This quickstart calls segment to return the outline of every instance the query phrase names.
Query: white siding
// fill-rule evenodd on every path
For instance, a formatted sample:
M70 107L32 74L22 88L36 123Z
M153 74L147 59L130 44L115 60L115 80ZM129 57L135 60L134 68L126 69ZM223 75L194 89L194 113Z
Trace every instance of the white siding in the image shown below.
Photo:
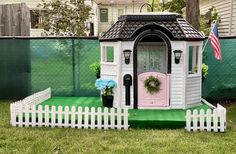
M185 55L186 53L185 42L181 41L173 41L171 42L172 48L172 66L170 84L170 107L173 108L182 108L186 105L184 105L185 101L185 65L185 60L183 60L187 57ZM182 50L183 52L179 64L175 64L175 60L173 51L175 50Z
M236 35L236 1L234 0L223 0L225 1L219 0L202 0L200 3L200 8L201 14L205 14L212 6L215 6L217 10L217 11L221 17L221 22L219 28L220 37L221 36Z
M122 63L121 64L122 69L120 70L122 70L121 81L121 105L122 109L124 107L128 107L125 104L125 94L126 96L125 90L125 86L123 86L123 76L127 74L130 74L132 77L132 86L130 88L130 102L131 102L129 107L132 108L133 108L134 100L134 90L133 88L134 84L133 67L133 50L134 42L130 41L126 42L122 42L121 59ZM125 64L125 62L123 54L123 50L131 50L130 62L129 64Z
M120 107L120 105L121 83L120 85L121 81L120 77L121 75L121 58L120 60L121 54L121 43L120 41L118 42L101 42L101 49L100 47L101 55L101 78L104 79L112 79L117 83L117 87L116 87L113 89L114 95L113 107ZM103 50L102 50L104 46L113 46L114 48L114 62L110 63L104 62L102 62L103 53Z
M201 76L198 76L194 77L188 77L186 81L186 102L187 108L198 105L201 103Z
M97 11L97 17L96 21L98 25L98 26L95 27L98 28L94 31L98 32L94 34L96 35L97 34L103 33L101 32L106 32L111 26L113 24L118 20L118 9L124 9L124 14L135 13L140 12L140 9L141 5L136 5L135 4L134 9L132 5L127 6L123 5L117 5L113 6L99 6L96 11ZM108 22L100 22L100 8L108 8ZM142 11L142 12L146 12L146 8L144 7ZM94 9L96 9L95 7Z
M198 53L199 54L198 61L198 68L199 72L196 74L189 74L187 73L189 69L189 65L188 52L186 54L186 68L185 66L186 78L185 99L186 99L185 104L185 108L195 107L194 106L200 105L201 101L201 77L202 71L201 73L202 63L202 46L203 42L186 42L186 51L190 50L189 49L189 46L199 46Z

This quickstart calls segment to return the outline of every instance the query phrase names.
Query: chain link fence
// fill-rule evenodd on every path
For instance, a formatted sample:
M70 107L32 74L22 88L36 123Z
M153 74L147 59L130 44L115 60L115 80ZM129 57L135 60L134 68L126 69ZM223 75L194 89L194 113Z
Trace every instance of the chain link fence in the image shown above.
M35 38L27 38L23 39L18 38L14 39L10 38L8 39L0 39L1 52L0 53L0 98L17 98L26 96L30 94L44 89L48 87L52 87L53 96L99 96L99 92L94 85L96 78L95 74L91 71L89 67L91 64L100 60L100 55L99 42L97 38L89 39L63 38L49 38L45 39Z
M202 90L202 97L212 101L225 100L236 99L236 37L228 37L220 39L222 56L222 63L218 61L214 58L214 52L209 41L206 47L205 51L203 54L203 63L206 63L208 66L208 75L206 79L204 80Z
M53 96L99 96L99 91L95 88L94 83L96 79L96 75L90 70L89 66L95 62L100 62L100 49L98 38L87 39L69 38L0 38L0 98L3 99L24 97L32 93L51 87ZM203 97L209 100L236 99L236 37L229 38L221 38L222 57L223 59L222 63L215 60L210 43L208 43L205 50L203 62L208 65L209 69L207 78L204 80L202 89Z

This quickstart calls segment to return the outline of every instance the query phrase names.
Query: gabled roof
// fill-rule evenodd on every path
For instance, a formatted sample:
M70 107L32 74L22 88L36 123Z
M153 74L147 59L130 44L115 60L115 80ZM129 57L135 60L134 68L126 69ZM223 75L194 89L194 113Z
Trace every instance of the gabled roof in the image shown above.
M112 5L110 4L119 5L130 4L130 5L134 3L135 4L143 4L147 3L147 0L96 0L97 5L98 4L105 5Z
M134 14L124 15L120 16L117 22L107 31L100 37L100 41L111 41L120 40L127 41L134 40L139 33L145 30L151 29L155 29L163 31L171 40L187 40L191 41L204 40L204 36L189 24L181 15L174 13L147 13L143 14L139 13L140 14Z

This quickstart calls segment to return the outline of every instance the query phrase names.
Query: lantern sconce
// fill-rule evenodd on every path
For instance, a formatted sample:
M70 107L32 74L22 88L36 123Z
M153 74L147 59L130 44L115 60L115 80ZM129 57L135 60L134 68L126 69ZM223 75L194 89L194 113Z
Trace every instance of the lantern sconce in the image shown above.
M173 51L174 53L175 59L175 63L178 64L179 64L182 53L182 51L180 50L175 50Z
M130 56L132 51L130 50L125 50L123 51L125 60L125 64L129 64L130 62Z

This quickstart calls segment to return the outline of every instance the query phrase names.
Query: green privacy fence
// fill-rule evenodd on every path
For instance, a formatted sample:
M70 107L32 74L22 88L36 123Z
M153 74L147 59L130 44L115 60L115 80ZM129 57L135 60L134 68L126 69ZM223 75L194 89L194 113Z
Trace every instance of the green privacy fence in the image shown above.
M208 75L206 79L203 84L202 91L203 98L206 98L210 100L221 100L236 99L236 37L226 37L220 39L222 55L222 63L218 61L214 58L213 50L209 42L208 43L205 50L203 62L207 64L209 68Z
M34 38L0 38L0 99L24 97L32 93L51 87L53 96L99 96L99 91L93 86L96 79L95 74L89 69L89 65L100 60L100 51L99 42L97 38ZM210 43L207 44L204 56L204 63L208 64L209 68L209 73L203 84L202 92L203 94L203 98L214 100L231 99L236 99L236 37L221 38L222 54L223 59L222 64L214 59L213 50L210 46Z
M97 38L88 39L66 38L16 38L14 39L10 38L4 39L3 37L0 41L0 98L14 98L23 97L51 86L54 97L55 96L99 96L99 91L93 86L97 76L88 68L91 64L100 60L99 43Z

